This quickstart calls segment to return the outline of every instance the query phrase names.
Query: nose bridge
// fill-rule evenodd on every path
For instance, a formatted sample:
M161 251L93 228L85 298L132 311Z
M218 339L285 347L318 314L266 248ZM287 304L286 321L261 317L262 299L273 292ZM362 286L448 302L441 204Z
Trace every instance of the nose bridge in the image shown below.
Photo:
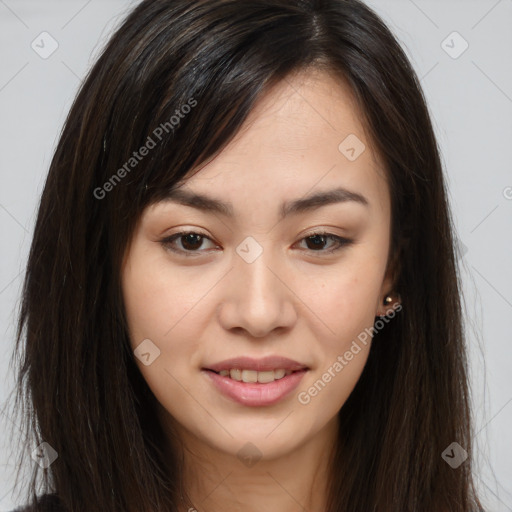
M223 322L227 328L242 327L256 337L263 337L278 326L285 326L295 319L291 302L291 291L283 284L278 276L282 265L273 257L274 253L269 244L265 247L253 237L249 236L237 246L232 277L231 278L232 293L227 294L229 304L224 304Z
M237 255L237 260L235 265L235 269L237 276L237 282L239 279L242 300L249 300L258 304L270 304L270 302L276 300L276 294L280 294L279 281L275 275L276 270L272 271L273 267L279 268L279 263L272 257L273 251L268 242L263 247L263 242L259 242L252 236L248 236L239 245L236 249Z

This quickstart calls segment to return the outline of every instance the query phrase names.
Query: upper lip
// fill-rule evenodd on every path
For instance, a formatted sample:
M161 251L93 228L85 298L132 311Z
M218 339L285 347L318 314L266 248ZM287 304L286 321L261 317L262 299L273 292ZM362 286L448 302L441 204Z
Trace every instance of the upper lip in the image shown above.
M205 367L205 369L217 372L234 369L260 371L267 371L281 369L294 371L308 369L307 366L298 362L285 357L277 356L270 356L258 359L241 356L242 357L231 358Z

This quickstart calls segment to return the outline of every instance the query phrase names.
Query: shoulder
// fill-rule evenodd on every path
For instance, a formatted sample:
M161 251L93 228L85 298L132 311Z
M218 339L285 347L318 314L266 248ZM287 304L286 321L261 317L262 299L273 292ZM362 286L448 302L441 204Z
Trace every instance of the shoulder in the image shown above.
M46 494L38 498L38 503L36 507L30 505L26 506L22 506L12 511L13 512L65 512L65 510L62 506L56 494Z

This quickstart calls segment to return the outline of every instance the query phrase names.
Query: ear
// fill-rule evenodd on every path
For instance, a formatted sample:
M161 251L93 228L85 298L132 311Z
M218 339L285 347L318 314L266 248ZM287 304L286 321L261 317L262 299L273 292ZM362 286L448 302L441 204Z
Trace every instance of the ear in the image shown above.
M376 306L376 316L385 316L390 309L401 303L400 295L399 295L398 290L395 290L395 285L399 272L399 264L398 251L396 251L389 260L381 288L377 305ZM388 303L383 302L387 296L391 296L393 300Z

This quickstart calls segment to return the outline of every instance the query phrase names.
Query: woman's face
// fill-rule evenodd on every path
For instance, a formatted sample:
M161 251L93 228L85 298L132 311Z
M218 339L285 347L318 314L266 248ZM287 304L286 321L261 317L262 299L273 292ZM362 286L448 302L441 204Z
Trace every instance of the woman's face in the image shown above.
M143 213L123 264L122 278L131 342L141 372L160 404L162 417L175 423L183 439L226 454L247 454L275 458L333 434L337 416L360 376L368 356L375 317L390 309L381 300L392 288L391 276L386 273L390 238L390 198L384 172L365 135L348 88L327 74L308 72L283 81L258 104L235 139L218 156L185 183L181 192L209 199L186 204L177 197L151 205ZM171 238L182 231L193 234Z

